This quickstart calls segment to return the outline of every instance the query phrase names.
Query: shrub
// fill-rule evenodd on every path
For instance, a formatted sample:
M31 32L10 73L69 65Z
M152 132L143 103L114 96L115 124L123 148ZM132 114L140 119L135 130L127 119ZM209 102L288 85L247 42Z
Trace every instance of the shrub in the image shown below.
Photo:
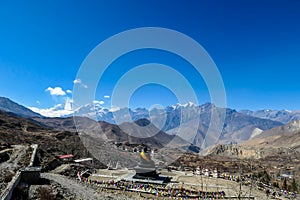
M41 187L37 189L38 195L40 199L45 200L54 200L54 196L49 189L44 187Z

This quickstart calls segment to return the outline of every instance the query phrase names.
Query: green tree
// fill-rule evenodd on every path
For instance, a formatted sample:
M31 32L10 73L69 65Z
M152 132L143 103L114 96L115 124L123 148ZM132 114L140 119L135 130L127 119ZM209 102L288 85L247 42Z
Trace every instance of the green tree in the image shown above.
M295 192L298 192L298 185L294 177L293 180L291 184L291 190Z
M49 188L41 187L37 189L38 194L41 200L54 200L55 198L53 194L51 192Z
M287 182L286 178L284 178L282 189L288 190L286 189L288 189Z
M261 181L265 183L269 183L271 180L271 178L269 174L264 170L263 173L260 174Z
M279 186L278 182L274 182L272 183L273 187L275 187L279 188Z

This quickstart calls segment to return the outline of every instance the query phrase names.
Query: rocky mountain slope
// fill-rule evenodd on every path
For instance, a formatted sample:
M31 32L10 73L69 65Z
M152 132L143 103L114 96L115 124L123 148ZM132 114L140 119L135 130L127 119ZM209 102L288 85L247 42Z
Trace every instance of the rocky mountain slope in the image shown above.
M253 136L259 134L260 130L264 131L284 124L283 123L267 119L263 119L238 112L235 110L227 108L228 109L219 108L209 103L198 106L190 102L182 105L180 104L169 106L164 109L149 110L140 108L132 110L132 109L125 108L113 111L104 108L100 105L95 104L93 109L89 106L85 107L85 113L82 109L78 114L85 116L91 116L94 111L94 117L101 121L114 122L114 116L117 116L120 123L141 119L149 119L153 123L169 134L174 135L178 132L179 126L184 133L183 137L188 141L192 141L195 145L200 146L203 141L203 138L207 136L207 142L211 141L215 141L219 139L220 134L210 134L206 135L209 126L218 126L216 120L213 120L211 125L211 116L212 112L222 113L222 109L226 113L226 117L224 127L219 141L224 143L239 142L247 140ZM195 131L192 130L197 130L197 134L192 136L187 135L190 133Z
M75 158L80 158L87 155L85 148L80 140L77 133L75 132L56 130L40 125L29 119L21 117L11 113L0 111L0 144L5 146L14 145L25 145L38 144L39 148L38 157L40 158L39 163L43 168L45 170L49 170L56 166L60 164L60 162L57 158L58 155L67 154L74 154Z
M23 106L16 103L5 97L0 97L0 110L8 112L11 112L20 116L29 117L43 117L40 114L36 113L29 109Z
M260 134L247 141L243 142L239 144L230 144L216 145L210 148L203 153L207 155L215 155L230 156L244 158L267 159L286 159L290 161L298 162L300 158L300 120L296 121L293 121L285 125L261 132Z
M296 120L289 123L285 125L274 128L263 132L251 140L244 142L243 145L254 146L263 146L267 148L268 147L283 147L292 149L300 151L300 120Z
M157 149L158 159L164 159L167 150L174 149L179 152L187 150L198 150L190 148L191 144L176 136L167 134L158 129L146 119L142 119L132 123L124 123L119 126L105 122L97 122L86 117L64 118L40 118L29 119L20 117L11 113L7 113L0 111L0 143L4 145L11 145L20 144L24 145L39 144L40 154L42 158L41 165L46 169L50 169L54 166L59 165L58 155L67 154L74 154L76 159L89 156L90 158L94 156L104 164L111 162L117 163L118 161L127 167L132 167L137 165L140 160L139 155L131 151L126 151L117 144L123 144L137 146L145 145L153 149ZM103 166L99 161L98 166ZM75 130L75 123L77 129ZM166 156L169 158L172 156ZM33 120L38 119L38 121Z
M222 132L218 134L217 130L207 134L208 127L210 126L211 120L211 115L212 111L218 112L222 108L218 108L212 104L205 104L199 107L199 112L200 120L198 125L197 120L191 120L184 122L180 128L183 129L180 131L184 132L189 133L196 129L197 129L197 134L193 142L196 146L201 146L204 138L206 137L207 143L210 144L210 141L216 141L219 143L233 143L245 141L251 138L252 134L258 134L257 131L260 130L266 130L282 125L282 123L266 119L262 119L242 114L234 110L226 108L226 116ZM178 128L174 128L167 131L170 134L175 134L178 132ZM218 126L213 124L217 122L213 119L212 122L211 127L215 127ZM177 123L177 119L175 122L173 120L173 126Z
M282 125L282 123L266 119L262 119L238 112L235 110L227 108L219 108L210 103L207 103L200 106L194 104L190 102L186 104L178 104L161 109L156 109L148 110L143 108L131 109L126 108L111 110L103 107L99 102L96 101L92 104L86 105L80 108L75 112L75 116L79 116L81 120L85 118L85 122L89 122L87 118L94 118L98 121L102 121L111 124L117 124L120 126L121 124L132 123L138 120L145 119L150 120L152 124L160 129L161 131L166 132L170 135L177 135L179 128L181 129L179 136L185 140L199 147L203 145L204 138L206 138L204 147L212 145L216 142L222 143L243 142L259 134L263 131ZM77 131L72 117L60 118L46 118L25 109L21 106L7 99L3 98L2 108L21 116L31 116L37 122L44 126L60 130ZM226 114L225 122L223 126L218 119L211 119L212 112L220 116ZM210 126L210 134L208 131ZM220 133L220 128L223 131Z
M267 119L280 122L284 124L288 123L294 120L299 120L300 118L300 111L279 110L272 110L266 109L264 110L259 110L255 111L247 110L242 110L238 112L240 112L247 115L260 118Z
M93 137L105 136L105 139L110 140L116 142L126 142L139 144L143 143L153 147L158 148L162 147L166 145L172 141L175 145L175 140L179 146L184 145L189 145L186 141L177 136L167 134L160 130L152 124L149 120L145 119L141 119L136 121L132 123L128 122L125 122L120 125L111 124L103 121L97 122L86 117L70 117L66 118L32 118L41 125L56 130L63 130L67 131L83 133Z

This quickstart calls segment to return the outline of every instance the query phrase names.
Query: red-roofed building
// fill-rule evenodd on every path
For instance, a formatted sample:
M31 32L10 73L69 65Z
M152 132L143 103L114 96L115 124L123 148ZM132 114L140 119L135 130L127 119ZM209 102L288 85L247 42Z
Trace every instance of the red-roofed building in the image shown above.
M65 155L59 155L58 157L63 160L65 161L70 160L75 156L72 154L67 154Z

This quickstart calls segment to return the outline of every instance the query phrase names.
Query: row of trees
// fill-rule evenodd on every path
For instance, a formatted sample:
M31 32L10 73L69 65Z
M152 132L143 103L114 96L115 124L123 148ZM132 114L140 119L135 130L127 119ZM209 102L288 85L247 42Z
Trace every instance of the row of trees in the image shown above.
M291 183L290 184L287 180L287 178L284 178L283 183L281 184L277 183L279 182L274 182L271 184L275 187L286 190L294 192L299 192L299 186L295 178L293 178ZM270 184L272 179L270 175L266 172L268 171L263 171L261 172L256 173L258 174L253 174L253 177L256 178L262 182L268 184Z
M298 192L299 190L298 184L297 183L294 177L291 184L288 184L286 177L283 182L282 189L283 189L294 192Z

